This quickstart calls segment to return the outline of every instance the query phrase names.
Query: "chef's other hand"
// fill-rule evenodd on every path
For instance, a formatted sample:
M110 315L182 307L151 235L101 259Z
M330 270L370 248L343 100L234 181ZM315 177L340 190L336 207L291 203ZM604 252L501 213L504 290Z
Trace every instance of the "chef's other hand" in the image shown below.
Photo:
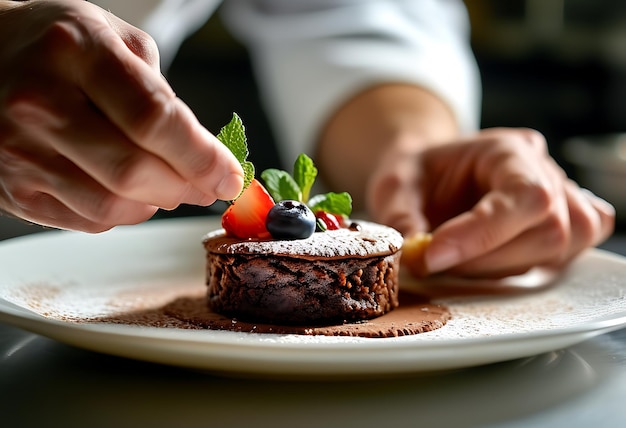
M432 240L424 253L423 266L413 267L413 272L422 275L445 271L457 275L473 277L500 277L524 273L534 266L560 267L588 247L596 245L610 236L614 228L615 212L612 206L571 181L548 153L546 141L540 133L527 129L487 129L463 140L405 152L388 152L370 182L368 208L376 220L396 227L407 236L418 232L433 231Z

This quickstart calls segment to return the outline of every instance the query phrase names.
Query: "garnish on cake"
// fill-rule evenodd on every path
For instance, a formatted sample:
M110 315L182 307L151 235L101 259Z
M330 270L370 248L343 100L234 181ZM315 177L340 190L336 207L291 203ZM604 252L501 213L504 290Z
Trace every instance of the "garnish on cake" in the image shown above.
M235 114L232 120L217 137L236 154L246 173L246 187L225 211L222 217L222 229L210 232L203 239L206 255L206 277L208 306L211 311L233 321L229 326L247 322L256 327L261 323L266 331L282 331L277 326L339 326L363 322L387 314L399 305L399 265L403 240L402 235L393 228L362 220L355 226L348 219L352 209L352 199L348 193L328 193L311 195L318 172L311 158L303 154L295 160L292 173L277 169L264 170L260 175L264 185L254 177L254 168L247 160L248 152L243 124ZM439 327L392 322L393 327L380 336L412 334Z
M229 235L243 239L306 239L316 231L334 230L345 226L346 221L352 210L352 198L347 192L337 193L332 192L310 196L318 171L312 159L304 154L300 154L295 161L292 174L280 169L271 168L260 173L265 186L255 178L255 168L247 158L249 154L244 126L240 117L234 113L232 120L220 132L216 137L226 145L240 162L244 171L244 187L241 193L224 212L222 218L222 226Z

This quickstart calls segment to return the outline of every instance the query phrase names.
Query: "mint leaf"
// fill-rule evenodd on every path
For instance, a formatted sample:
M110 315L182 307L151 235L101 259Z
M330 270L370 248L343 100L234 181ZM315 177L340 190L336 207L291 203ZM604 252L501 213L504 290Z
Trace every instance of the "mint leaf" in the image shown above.
M309 200L308 205L313 212L322 211L332 214L336 214L340 215L349 216L352 210L352 199L349 193L345 192L338 193L330 192L329 193L316 195Z
M276 202L284 200L296 200L302 202L302 193L300 188L296 182L287 171L272 168L264 170L261 175L267 190Z
M248 155L248 151L245 132L245 128L241 119L235 112L230 122L221 129L217 137L224 145L226 145L241 164L245 161Z
M242 192L248 187L255 176L255 168L252 162L248 161L244 161L241 165L244 172L244 182L242 190Z
M314 164L313 160L305 154L300 154L297 158L294 164L293 177L300 189L302 194L300 201L305 203L309 200L310 191L314 183L318 173L318 171Z
M233 154L240 163L244 172L244 185L242 191L246 189L254 178L255 174L254 165L246 159L249 153L247 145L247 141L245 133L245 128L241 119L235 112L233 116L230 122L221 129L217 136L218 140L222 142Z

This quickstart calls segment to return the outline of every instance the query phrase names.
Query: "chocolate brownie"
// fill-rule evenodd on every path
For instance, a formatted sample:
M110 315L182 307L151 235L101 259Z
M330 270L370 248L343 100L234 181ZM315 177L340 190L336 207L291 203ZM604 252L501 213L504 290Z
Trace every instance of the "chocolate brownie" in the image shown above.
M207 271L208 299L211 309L224 315L246 321L298 325L326 325L370 319L385 314L398 306L398 283L399 263L403 238L395 229L361 220L356 227L314 233L310 238L295 240L242 240L228 236L221 230L210 233L203 240L207 258Z

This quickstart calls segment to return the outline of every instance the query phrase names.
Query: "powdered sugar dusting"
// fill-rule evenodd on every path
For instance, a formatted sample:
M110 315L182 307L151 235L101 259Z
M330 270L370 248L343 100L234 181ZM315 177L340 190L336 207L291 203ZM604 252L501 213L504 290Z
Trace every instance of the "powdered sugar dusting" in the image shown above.
M200 279L194 278L180 281L165 280L161 281L155 280L145 283L138 282L111 284L99 287L86 287L76 282L58 283L39 283L25 284L12 290L2 297L8 301L45 317L59 320L79 322L131 313L135 313L160 307L183 295L190 295L204 292L205 288Z
M427 333L428 339L472 338L499 335L516 334L569 328L616 316L618 314L626 315L626 300L623 273L611 272L616 266L607 264L603 270L589 270L591 260L582 260L574 266L553 286L543 290L515 296L441 299L434 302L448 305L452 314L452 318L444 329Z
M262 241L254 240L246 241L225 237L222 229L208 233L203 240L213 253L271 254L304 257L367 257L377 255L393 254L402 248L403 236L394 229L379 224L358 220L360 230L354 230L343 228L314 234L307 239L291 240L268 240Z

